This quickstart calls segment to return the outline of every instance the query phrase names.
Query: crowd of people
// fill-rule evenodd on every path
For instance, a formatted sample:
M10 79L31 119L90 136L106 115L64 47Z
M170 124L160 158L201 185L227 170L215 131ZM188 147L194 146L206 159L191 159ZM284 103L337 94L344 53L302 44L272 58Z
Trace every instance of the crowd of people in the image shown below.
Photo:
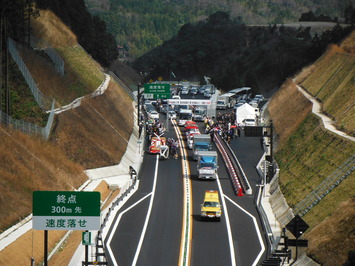
M216 116L212 118L207 116L204 118L205 132L206 134L210 134L212 140L216 133L229 143L234 138L240 135L240 127L237 123L235 111L230 112L218 112ZM165 129L163 123L158 119L146 119L145 127L146 131L146 139L149 146L152 137L163 137ZM169 148L171 157L176 159L178 155L178 151L179 145L178 141L172 138L168 138L166 142Z
M216 134L217 134L227 141L229 143L235 137L240 135L240 128L236 122L236 119L235 112L231 111L233 112L226 113L228 112L224 113L219 112L216 117L216 121L214 122L212 118L206 117L204 121L204 122L206 129L206 133L210 134L212 139L215 133Z

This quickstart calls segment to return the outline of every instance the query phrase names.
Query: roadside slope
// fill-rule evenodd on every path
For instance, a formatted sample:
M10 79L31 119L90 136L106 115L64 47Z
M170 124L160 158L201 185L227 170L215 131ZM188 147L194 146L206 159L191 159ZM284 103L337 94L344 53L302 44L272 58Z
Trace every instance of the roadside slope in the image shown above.
M289 79L273 97L269 105L269 113L274 122L276 132L279 137L279 144L275 154L276 159L280 167L280 187L290 207L294 207L342 164L354 154L355 148L355 142L325 129L320 118L311 113L310 103L297 89L296 85ZM353 190L355 186L355 175L353 171L349 176L338 185L307 213L303 218L310 226L304 237L309 240L308 255L323 265L341 265L347 261L348 252L353 248L353 229L355 210L355 206ZM333 124L338 128L352 135L354 127L354 62L354 31L341 46L333 46L314 64L303 70L295 79L297 83L301 85L319 101L322 105L324 113L334 118Z
M56 115L49 141L44 141L38 136L29 136L0 124L0 134L2 141L0 148L0 188L2 192L0 198L0 227L1 233L32 213L32 192L38 190L72 190L77 189L89 178L83 173L86 169L118 164L127 148L127 143L132 132L134 120L133 116L134 110L131 98L119 84L111 80L104 94L91 98L91 93L95 91L104 80L104 76L99 65L91 59L81 47L71 38L69 42L56 42L51 46L56 47L58 53L62 54L65 61L65 76L61 77L55 72L52 64L42 51L24 50L26 54L25 61L41 91L48 96L58 99L61 106L79 97L84 97L80 106L74 109ZM30 230L14 243L0 252L0 265L29 265L32 255L37 263L43 260L43 233ZM52 44L53 38L60 38L63 34L67 37L73 34L64 29L53 14L49 14L39 28L44 27L41 37L45 38L48 43ZM51 231L49 238L49 251L56 244L67 231ZM108 193L106 184L103 189L102 201ZM56 22L50 24L52 20Z

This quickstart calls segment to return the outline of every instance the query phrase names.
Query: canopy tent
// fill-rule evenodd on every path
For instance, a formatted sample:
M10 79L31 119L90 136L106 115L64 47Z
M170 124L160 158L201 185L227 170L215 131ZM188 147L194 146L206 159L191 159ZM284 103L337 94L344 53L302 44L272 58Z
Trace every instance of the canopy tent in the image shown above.
M236 119L238 124L242 123L244 119L256 119L256 115L257 115L255 108L250 105L246 103L236 109Z

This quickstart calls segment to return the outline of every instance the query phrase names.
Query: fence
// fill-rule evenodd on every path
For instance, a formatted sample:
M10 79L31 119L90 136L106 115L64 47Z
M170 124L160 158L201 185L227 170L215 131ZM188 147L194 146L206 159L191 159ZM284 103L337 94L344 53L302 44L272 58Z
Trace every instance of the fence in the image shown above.
M54 119L54 106L55 104L53 100L51 111L46 125L44 128L43 128L35 124L23 121L24 120L18 120L13 118L0 110L0 123L6 125L10 126L17 130L19 130L25 134L32 135L40 135L45 139L47 140L49 136L52 126Z
M301 201L297 204L293 210L293 213L302 216L312 209L318 202L328 194L355 170L355 153L339 167L329 176L316 188L308 195Z
M28 85L29 86L34 97L39 106L44 110L50 110L53 101L54 100L50 98L45 96L38 88L30 73L18 52L16 46L16 42L10 38L8 40L8 48L14 61L15 61Z
M31 37L31 47L34 49L39 49L44 50L46 54L47 54L54 64L55 66L56 71L62 76L64 76L64 62L63 60L58 54L46 41L42 40L40 40L32 36Z
M133 101L137 101L137 96L135 96L132 90L126 86L126 85L116 74L111 71L108 73L114 78L116 82L120 84L120 85L131 97Z

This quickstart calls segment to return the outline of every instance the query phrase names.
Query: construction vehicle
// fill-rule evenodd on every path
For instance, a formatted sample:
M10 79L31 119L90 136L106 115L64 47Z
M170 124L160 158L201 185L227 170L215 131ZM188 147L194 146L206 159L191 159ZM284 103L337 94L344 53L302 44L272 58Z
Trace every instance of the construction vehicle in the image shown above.
M222 212L221 208L221 204L220 204L218 191L212 190L206 190L205 192L203 204L202 202L201 207L201 220L208 219L215 219L219 221L220 221Z

